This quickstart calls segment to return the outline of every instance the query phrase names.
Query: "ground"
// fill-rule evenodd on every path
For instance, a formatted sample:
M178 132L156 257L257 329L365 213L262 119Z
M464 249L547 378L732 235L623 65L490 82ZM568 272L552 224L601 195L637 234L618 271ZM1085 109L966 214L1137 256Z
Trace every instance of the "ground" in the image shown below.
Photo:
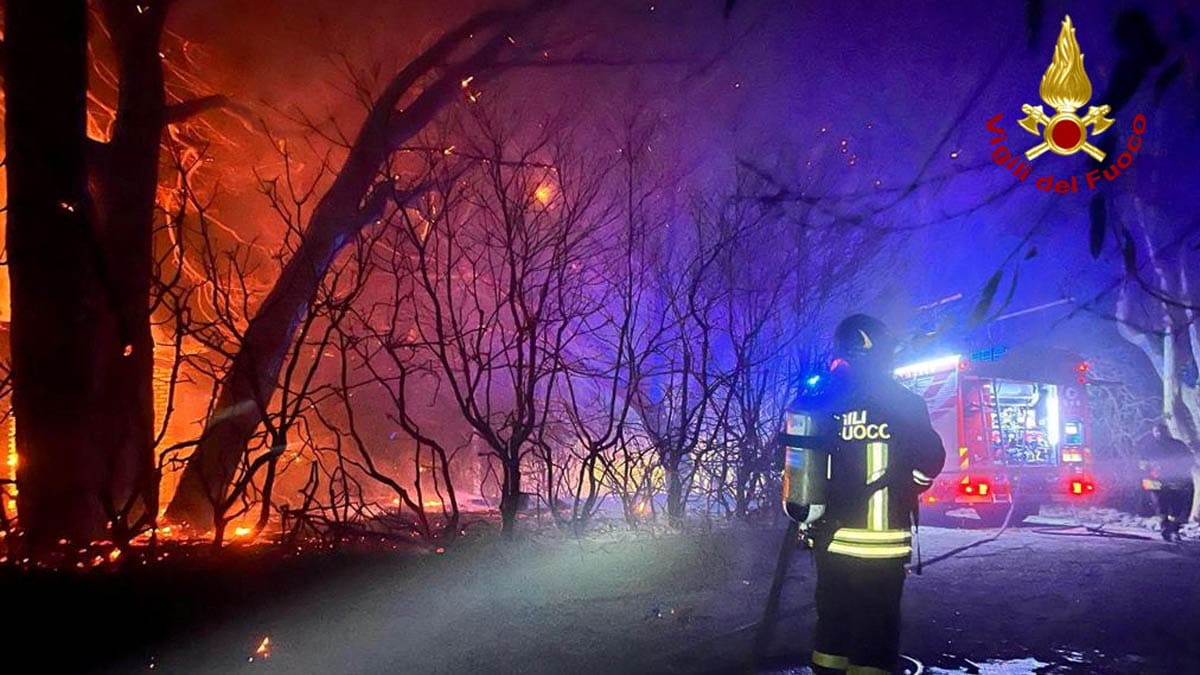
M616 528L578 539L545 532L511 543L483 533L456 543L444 552L360 555L310 554L284 559L243 556L221 566L145 568L107 582L81 576L64 590L59 577L2 578L5 621L26 617L5 630L18 657L69 671L86 663L110 672L234 673L436 673L749 672L753 624L760 618L783 526L694 526L684 534L655 529L632 533ZM1140 521L1118 519L1100 531L1069 527L1077 514L1007 529L995 539L935 562L909 578L905 594L904 650L933 672L1176 673L1200 669L1200 613L1195 608L1200 581L1200 542L1164 543ZM760 673L801 673L811 629L812 564L805 553L795 557L775 638ZM925 561L997 534L990 529L923 527L919 536ZM86 626L109 626L101 645ZM269 655L255 653L267 637Z

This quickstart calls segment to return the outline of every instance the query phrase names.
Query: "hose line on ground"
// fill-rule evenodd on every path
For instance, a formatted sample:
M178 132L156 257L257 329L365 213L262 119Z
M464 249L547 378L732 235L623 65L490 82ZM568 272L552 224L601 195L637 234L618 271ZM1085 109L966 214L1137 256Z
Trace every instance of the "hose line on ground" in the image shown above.
M1014 502L1010 502L1008 510L1002 523L999 529L993 534L970 543L956 548L925 561L919 562L916 571L917 574L921 574L924 568L955 556L966 551L996 540L1008 529L1012 515L1014 511Z

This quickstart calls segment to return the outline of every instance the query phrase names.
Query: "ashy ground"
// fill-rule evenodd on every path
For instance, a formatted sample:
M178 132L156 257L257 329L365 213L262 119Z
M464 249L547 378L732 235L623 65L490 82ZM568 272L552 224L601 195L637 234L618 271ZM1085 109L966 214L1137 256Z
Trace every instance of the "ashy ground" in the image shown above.
M806 553L795 556L775 637L764 665L752 669L751 644L764 603L784 524L774 526L697 528L683 534L654 530L632 533L616 528L579 539L546 533L508 544L488 535L459 542L443 553L338 557L304 556L265 570L263 561L250 558L222 568L220 582L207 567L188 572L166 567L154 577L130 577L105 593L80 580L78 592L36 590L46 579L29 582L5 605L5 621L25 617L10 656L46 648L29 636L57 630L61 651L35 653L44 668L85 662L109 672L228 673L705 673L734 672L801 673L809 644L813 567ZM905 595L904 649L931 672L1038 673L1200 673L1200 541L1166 544L1140 520L1088 530L1066 516L1008 529L995 539L996 529L924 527L920 537L925 560L982 541L909 577ZM84 635L89 621L130 621L140 636L117 630L106 650ZM28 613L40 596L59 619L39 619ZM6 577L4 589L22 582Z

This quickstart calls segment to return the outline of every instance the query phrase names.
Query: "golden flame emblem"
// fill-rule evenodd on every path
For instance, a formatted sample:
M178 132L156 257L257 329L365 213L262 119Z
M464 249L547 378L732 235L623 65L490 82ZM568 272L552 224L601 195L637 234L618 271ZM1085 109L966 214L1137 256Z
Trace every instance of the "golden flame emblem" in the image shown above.
M1022 110L1027 116L1017 123L1031 134L1043 137L1043 141L1025 152L1026 159L1033 160L1048 150L1060 155L1071 155L1081 150L1098 161L1103 161L1105 153L1088 142L1088 126L1092 135L1101 134L1116 121L1106 116L1111 110L1109 105L1091 106L1082 118L1074 112L1088 102L1092 94L1091 83L1084 68L1084 56L1080 49L1070 17L1065 16L1052 59L1040 83L1039 93L1044 102L1056 111L1055 116L1048 116L1041 106L1023 105Z

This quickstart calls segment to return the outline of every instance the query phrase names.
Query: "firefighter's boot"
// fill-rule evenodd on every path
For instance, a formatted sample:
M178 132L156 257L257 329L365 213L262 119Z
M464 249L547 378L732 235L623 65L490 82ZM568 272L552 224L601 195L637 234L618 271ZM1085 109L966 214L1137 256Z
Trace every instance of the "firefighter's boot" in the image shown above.
M1170 542L1182 539L1179 534L1180 526L1178 522L1172 516L1164 516L1162 524L1161 535L1164 540Z

